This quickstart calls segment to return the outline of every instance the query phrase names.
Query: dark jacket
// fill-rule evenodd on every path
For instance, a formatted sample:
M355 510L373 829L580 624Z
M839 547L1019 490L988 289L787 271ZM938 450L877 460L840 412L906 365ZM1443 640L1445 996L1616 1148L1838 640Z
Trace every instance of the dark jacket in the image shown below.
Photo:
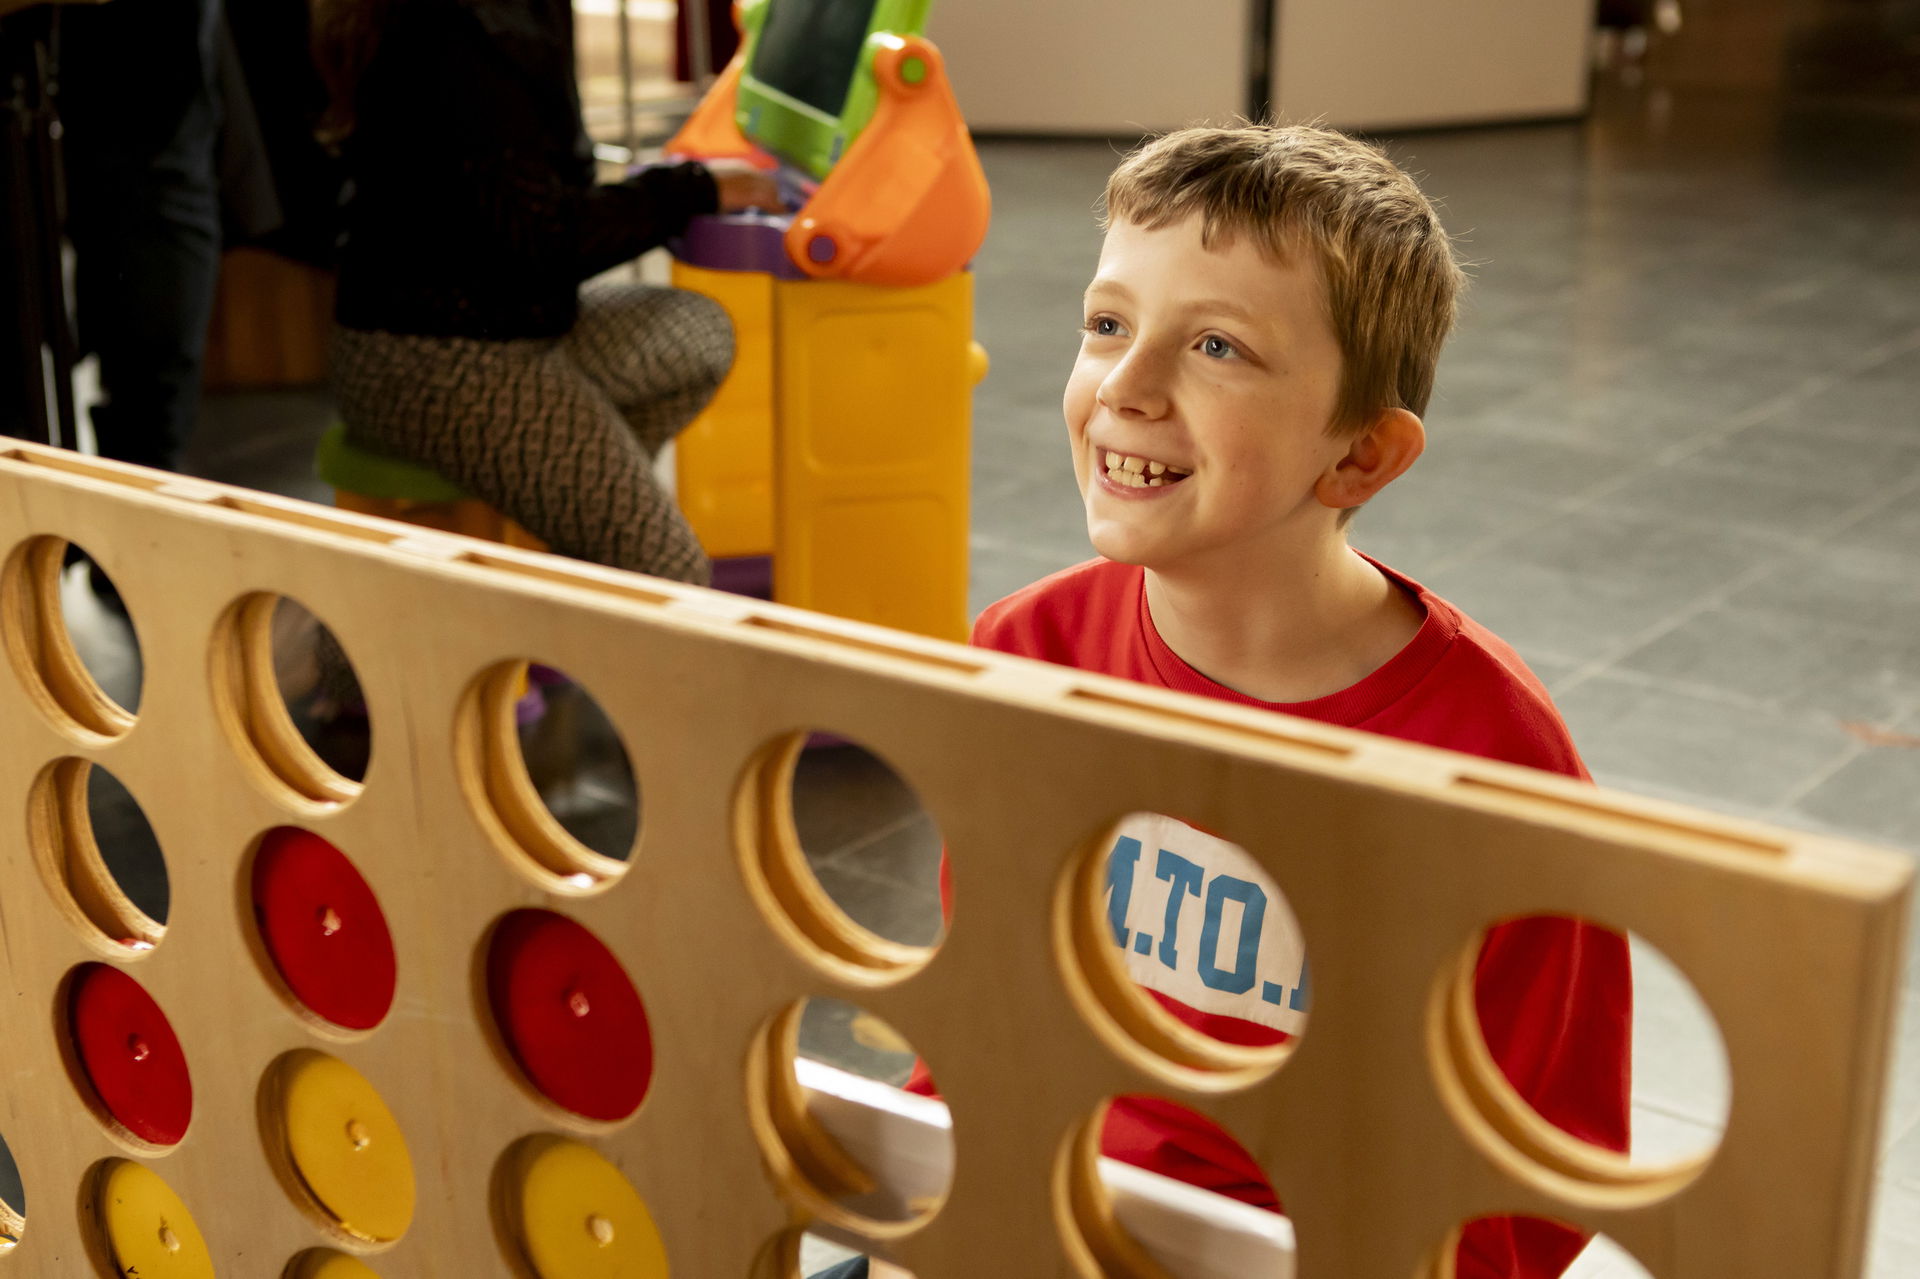
M574 324L579 282L663 243L694 215L718 208L714 179L697 163L651 169L616 185L595 185L592 150L583 128L575 79L572 16L568 0L395 0L377 52L359 85L356 126L344 149L352 184L336 316L347 327L410 334L498 339L559 336Z

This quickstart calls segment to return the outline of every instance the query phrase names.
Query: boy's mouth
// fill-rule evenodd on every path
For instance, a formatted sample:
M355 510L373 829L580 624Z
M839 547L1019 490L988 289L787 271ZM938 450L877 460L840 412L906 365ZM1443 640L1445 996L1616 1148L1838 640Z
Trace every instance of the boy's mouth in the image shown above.
M1117 485L1133 487L1159 487L1177 483L1193 473L1191 468L1183 468L1141 456L1121 454L1110 450L1104 452L1104 466L1108 480Z

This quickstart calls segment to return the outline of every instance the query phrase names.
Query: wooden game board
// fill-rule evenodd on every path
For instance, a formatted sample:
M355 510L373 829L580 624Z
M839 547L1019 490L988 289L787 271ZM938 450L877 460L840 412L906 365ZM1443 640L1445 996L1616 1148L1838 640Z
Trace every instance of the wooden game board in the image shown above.
M1406 1279L1477 1214L1533 1212L1607 1232L1660 1278L1858 1276L1911 868L1903 856L1593 790L1570 781L569 562L29 446L0 449L0 612L8 661L0 676L0 793L11 807L0 899L0 1129L22 1169L28 1214L0 1276L310 1276L655 1275L647 1218L676 1277L787 1275L808 1222L933 1278L1162 1273L1112 1221L1086 1134L1105 1097L1142 1090L1172 1097L1223 1123L1266 1167L1298 1231L1301 1275ZM1487 924L1530 913L1578 914L1645 936L1686 973L1719 1023L1732 1071L1732 1109L1719 1151L1699 1165L1648 1171L1582 1146L1533 1118L1498 1077L1470 1021L1467 970ZM1281 888L1310 941L1313 1025L1284 1062L1184 1040L1128 991L1100 936L1101 837L1124 812L1172 812L1246 845ZM928 1220L876 1225L841 1200L860 1174L810 1120L783 1056L798 1000L827 994L855 1001L901 1031L933 1066L952 1109L952 1187ZM952 854L957 912L937 953L884 943L837 915L795 851L783 780L803 733L818 728L869 745L912 783ZM511 709L525 658L560 667L589 688L621 730L641 788L644 823L629 866L572 844L517 771ZM378 958L305 971L332 1023L297 998L264 936L253 887L264 835L289 826L324 836L370 884L393 942L391 1010L354 983ZM622 1041L618 1010L591 981L522 1010L553 1034L513 1046L495 1017L491 949L523 907L555 912L597 936L643 997L653 1059L644 1104L623 1119L636 1071L589 1069ZM297 740L273 690L264 625L278 595L294 596L333 629L358 668L374 733L364 784L331 775ZM67 539L92 553L122 589L147 665L137 717L105 700L65 640L55 583ZM111 769L142 804L168 861L172 905L162 931L104 876L79 797L89 762ZM116 1107L108 1094L173 1060L164 1036L115 974L133 978L165 1014L193 1085L189 1123L168 1093ZM363 937L364 902L299 894L321 936ZM529 1082L543 1071L586 1093L569 1112ZM75 991L107 1008L81 1034Z

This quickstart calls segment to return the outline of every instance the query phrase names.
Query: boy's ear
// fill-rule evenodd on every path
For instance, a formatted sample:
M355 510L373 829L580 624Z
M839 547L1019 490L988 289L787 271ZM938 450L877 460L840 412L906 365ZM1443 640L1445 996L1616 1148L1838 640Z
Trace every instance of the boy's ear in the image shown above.
M1315 485L1315 497L1325 506L1340 510L1362 505L1409 468L1424 449L1425 437L1422 419L1406 409L1394 408L1382 410L1366 428L1351 437L1347 452L1322 473Z

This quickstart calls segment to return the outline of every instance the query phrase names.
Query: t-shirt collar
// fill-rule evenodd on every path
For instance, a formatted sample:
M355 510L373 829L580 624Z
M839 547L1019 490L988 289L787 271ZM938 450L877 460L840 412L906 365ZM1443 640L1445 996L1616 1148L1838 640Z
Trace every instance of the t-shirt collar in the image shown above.
M1221 684L1192 667L1166 644L1152 621L1145 588L1145 569L1134 567L1137 622L1148 658L1161 683L1171 689L1351 727L1360 727L1415 687L1436 665L1460 630L1461 620L1457 610L1421 585L1358 551L1354 551L1420 604L1426 616L1414 637L1383 665L1350 687L1309 701L1288 703L1262 701Z

